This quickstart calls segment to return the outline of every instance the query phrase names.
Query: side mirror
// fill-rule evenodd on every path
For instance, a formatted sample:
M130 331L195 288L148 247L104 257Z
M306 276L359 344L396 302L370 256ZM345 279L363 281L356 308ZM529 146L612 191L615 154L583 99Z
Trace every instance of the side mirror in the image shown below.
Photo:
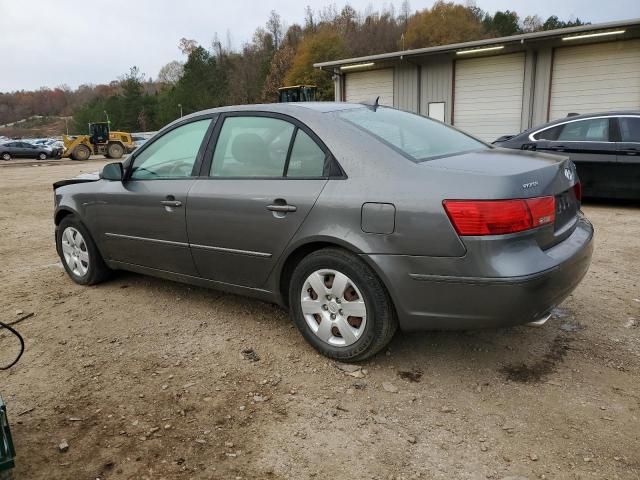
M123 177L123 168L122 163L118 162L113 163L105 164L99 178L111 181L122 181Z

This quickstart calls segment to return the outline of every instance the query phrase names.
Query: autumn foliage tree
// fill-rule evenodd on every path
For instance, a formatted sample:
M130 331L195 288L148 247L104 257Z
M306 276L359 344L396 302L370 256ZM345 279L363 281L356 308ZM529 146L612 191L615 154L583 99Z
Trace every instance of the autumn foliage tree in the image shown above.
M328 28L321 28L316 32L305 36L298 47L293 63L285 78L285 82L289 85L302 84L313 84L318 86L318 98L322 100L333 100L333 80L327 73L313 67L314 63L343 58L348 52L342 37L336 32Z
M487 34L483 29L482 24L470 9L458 4L437 1L432 8L419 12L409 20L405 36L406 48L418 48L463 42L485 38Z

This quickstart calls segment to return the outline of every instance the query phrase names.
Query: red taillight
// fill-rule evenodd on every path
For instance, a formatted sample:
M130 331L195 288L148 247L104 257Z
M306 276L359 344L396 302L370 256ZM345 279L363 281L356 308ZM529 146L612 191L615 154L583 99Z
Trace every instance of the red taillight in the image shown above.
M555 222L555 197L549 196L536 198L505 200L445 200L443 204L446 212L458 234L468 236L507 234L527 230Z
M582 192L581 182L577 182L573 187L573 188L575 195L576 198L578 202L581 202Z

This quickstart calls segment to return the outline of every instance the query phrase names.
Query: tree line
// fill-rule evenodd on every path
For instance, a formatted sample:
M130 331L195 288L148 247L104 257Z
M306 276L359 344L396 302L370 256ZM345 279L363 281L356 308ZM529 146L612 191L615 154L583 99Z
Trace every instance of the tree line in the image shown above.
M314 84L318 86L319 99L333 100L333 81L328 73L313 68L314 63L343 58L469 41L585 24L579 19L564 21L553 15L545 20L537 16L520 17L517 12L508 10L489 13L476 6L439 1L430 8L412 12L409 2L404 0L398 10L391 6L378 11L370 7L363 11L357 11L348 5L338 11L334 4L316 12L307 6L303 23L285 26L279 14L273 10L264 26L256 29L253 37L238 50L232 49L228 40L225 45L215 34L211 45L205 46L183 37L178 45L184 57L164 65L155 79L149 78L136 67L108 85L81 85L76 91L65 87L0 94L0 124L35 115L72 115L74 133L85 133L88 123L109 119L113 129L129 131L146 131L155 130L184 114L219 106L277 101L278 88L285 85Z

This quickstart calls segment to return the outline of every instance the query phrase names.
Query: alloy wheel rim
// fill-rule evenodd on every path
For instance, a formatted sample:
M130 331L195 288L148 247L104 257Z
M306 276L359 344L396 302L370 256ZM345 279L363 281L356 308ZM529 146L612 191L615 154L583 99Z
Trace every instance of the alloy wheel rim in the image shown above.
M300 301L305 321L312 332L322 341L332 346L345 347L352 345L360 339L365 330L367 318L367 311L363 295L354 282L346 275L336 270L330 269L320 269L308 276L303 286Z
M89 268L89 255L87 245L81 233L76 229L72 227L67 227L63 232L61 241L64 260L66 264L73 274L79 277L83 277L87 272Z

